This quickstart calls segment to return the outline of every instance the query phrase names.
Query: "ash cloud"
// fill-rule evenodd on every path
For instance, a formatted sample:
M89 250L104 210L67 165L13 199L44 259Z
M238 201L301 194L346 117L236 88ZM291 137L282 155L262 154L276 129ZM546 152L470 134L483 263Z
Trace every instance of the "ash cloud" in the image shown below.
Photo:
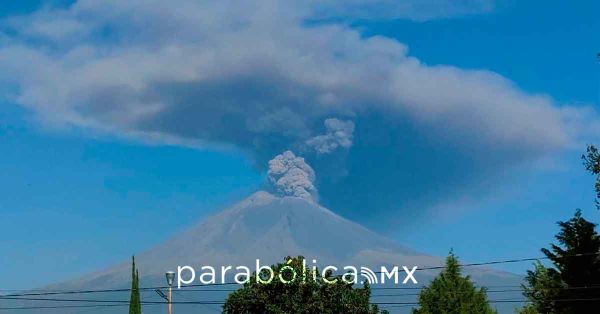
M288 150L281 154L274 157L268 164L269 168L267 173L268 179L277 195L282 196L291 196L314 200L317 194L317 190L314 184L315 178L315 172L305 161L303 157L297 157L293 152Z
M319 154L326 154L331 153L339 148L349 149L352 145L353 134L355 126L352 121L344 121L334 118L329 118L324 121L326 132L325 134L316 136L306 141L306 145L314 150Z
M92 130L154 142L215 148L232 147L245 153L262 172L273 156L289 149L300 151L318 174L319 199L332 209L356 218L375 211L385 213L405 211L408 206L421 209L455 194L471 192L470 181L485 187L503 183L495 175L508 173L512 168L554 155L597 135L598 118L595 110L558 103L549 96L529 93L492 71L462 69L449 65L428 66L409 54L406 45L385 36L366 36L346 23L327 21L308 23L320 2L336 17L364 11L358 1L245 1L133 0L111 1L80 0L65 8L47 9L6 22L0 30L0 82L15 88L13 95L2 95L29 109L42 124ZM398 7L394 1L368 1L369 12L391 13L390 17L429 19L440 15L412 0ZM305 168L298 167L279 186L283 193L315 194L315 180ZM445 12L471 12L469 8L450 8L456 1L437 1Z

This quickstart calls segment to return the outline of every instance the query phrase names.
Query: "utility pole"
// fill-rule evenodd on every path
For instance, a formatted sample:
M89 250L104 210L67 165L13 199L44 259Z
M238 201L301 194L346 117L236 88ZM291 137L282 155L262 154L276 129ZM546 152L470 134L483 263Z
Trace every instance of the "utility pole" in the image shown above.
M168 314L172 314L172 286L174 281L175 273L172 271L167 271L166 274L167 283L169 288L168 293Z
M169 300L168 305L168 314L172 314L172 287L169 287L168 296Z

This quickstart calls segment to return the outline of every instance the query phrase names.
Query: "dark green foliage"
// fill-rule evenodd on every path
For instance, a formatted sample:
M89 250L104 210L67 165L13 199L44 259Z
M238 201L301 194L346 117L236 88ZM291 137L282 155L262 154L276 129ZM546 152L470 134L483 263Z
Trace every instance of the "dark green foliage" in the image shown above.
M522 314L539 314L539 313L536 309L535 305L531 304L529 304L520 309L516 309L515 312L515 313Z
M555 310L557 301L560 297L559 293L567 286L562 281L558 272L554 269L544 267L539 261L534 264L534 270L528 271L525 279L526 284L522 286L524 291L524 294L531 303L518 312L522 314L537 313L560 313Z
M597 148L593 145L588 145L586 154L582 155L583 162L586 169L593 174L596 175L596 179L595 188L597 196L596 201L596 205L599 210L600 208L600 204L598 200L600 197L600 153Z
M419 308L413 310L413 314L437 314L441 313L448 314L488 314L497 313L489 306L485 289L477 289L468 276L462 276L460 266L457 259L452 252L446 259L446 267L429 285L422 289L419 298Z
M135 257L132 257L132 281L130 301L129 310L129 314L142 314L141 307L141 301L139 287L139 274L136 268L135 263Z
M600 238L595 229L596 225L584 219L581 215L581 211L577 210L574 216L570 220L558 223L562 230L554 237L558 240L559 245L552 244L550 249L542 249L542 251L553 264L552 268L547 268L537 262L533 271L529 271L527 275L524 295L532 302L531 306L539 313L568 314L590 313L590 308L600 308L600 300L595 300L600 298L600 242Z
M558 241L558 245L552 243L550 249L543 248L542 251L552 263L554 267L547 268L537 262L533 271L528 271L524 288L524 295L532 302L520 313L569 314L591 313L590 308L600 309L600 276L600 237L595 230L596 224L585 220L578 209L570 220L559 222L560 230L555 237ZM594 145L588 145L586 154L582 156L586 169L596 176L595 190L597 194L596 207L600 196L600 153Z
M356 288L349 284L342 282L340 277L325 276L331 280L338 279L336 284L328 284L323 281L318 271L315 280L310 269L302 264L303 257L292 258L287 256L285 264L272 265L275 275L274 280L267 284L256 282L255 272L244 287L230 294L227 299L223 308L223 313L230 314L254 313L290 314L303 313L310 314L317 313L332 314L337 313L370 314L387 313L387 311L379 311L378 306L369 304L370 294L370 289L367 284L362 288ZM280 272L285 280L290 280L292 275L289 269L281 271L283 266L290 266L297 273L297 279L290 283L282 283L278 278Z

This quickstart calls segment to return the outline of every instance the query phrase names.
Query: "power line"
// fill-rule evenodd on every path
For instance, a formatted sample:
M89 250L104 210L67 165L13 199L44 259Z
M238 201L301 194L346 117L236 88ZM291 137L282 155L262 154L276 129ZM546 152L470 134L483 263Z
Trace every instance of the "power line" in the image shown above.
M129 306L129 304L96 304L94 305L67 305L45 306L33 306L11 307L0 307L0 311L9 310L11 311L16 310L22 310L45 309L56 309L79 308L99 308L116 307L120 307ZM186 303L192 305L198 305L203 303ZM144 304L147 305L162 305L160 304ZM171 303L174 304L176 303Z
M19 310L42 309L53 309L76 308L113 307L122 306L126 306L129 304L98 304L96 305L71 305L49 306L35 306L13 307L0 307L0 310ZM393 308L394 307L415 306L420 305L416 302L372 302L371 304ZM558 302L587 302L600 301L600 298L572 298L570 299L552 299L547 301ZM499 300L489 300L488 303L526 303L530 300L520 299L503 299ZM223 302L217 303L207 303L204 301L194 301L192 302L174 302L171 304L185 304L194 305L217 304L224 304ZM165 302L160 302L156 303L148 303L150 304L141 303L147 305L151 305L168 304Z
M600 286L583 286L579 287L558 287L551 290L557 291L560 290L575 290L596 289L600 289ZM403 296L417 296L421 293L403 293L401 294L387 294L371 295L371 297L382 297ZM486 290L485 293L496 293L517 292L523 292L523 289L505 289L503 290ZM455 293L470 293L472 292L466 291L452 292ZM481 288L487 288L485 287L478 287Z
M131 288L123 288L119 289L110 289L88 290L73 290L51 289L0 289L0 291L7 292L29 292L34 293L36 292L41 294L44 293L50 294L55 293L67 293L65 294L76 292L84 291L87 293L118 292L128 292L132 290ZM190 287L210 287L214 286L237 285L241 285L240 283L234 282L229 282L225 283L202 284L186 285L181 288ZM151 287L140 287L139 290L143 290L166 289L170 286L153 286ZM8 295L13 295L12 293Z
M70 290L47 292L21 293L17 294L0 295L0 299L5 297L22 296L37 296L58 295L81 294L103 293L124 292L129 292L132 290L129 288L124 288L122 289L112 289L90 290ZM228 291L235 291L238 289L188 289L184 290L175 290L178 291L203 291L208 292L213 291L217 292ZM157 286L159 287L147 287L138 289L143 292L148 291L152 291L156 289L165 289L169 287ZM213 285L189 285L182 288L198 286L209 287Z
M103 293L120 292L127 292L131 291L131 288L124 288L122 289L112 289L90 290L47 290L47 292L14 293L5 295L0 295L0 299L8 296L39 296L54 295L77 294ZM549 258L544 256L544 257L527 258L500 260L463 264L458 265L461 267L466 267L490 265L509 263L513 263L531 261L535 261ZM200 287L208 288L208 287L232 285L241 285L236 282L230 282L226 283L202 284L186 285L181 288ZM381 289L403 289L410 290L421 289L424 287L373 287L372 290ZM195 289L197 290L186 289L177 291L234 291L237 289ZM595 253L583 253L564 256L565 257L581 257L599 255L600 251ZM428 267L417 268L417 271L443 269L447 266L426 266ZM156 286L154 287L144 287L138 289L143 290L165 289L169 286ZM43 291L45 290L1 290L0 291Z
M20 297L10 296L12 297L1 297L0 299L11 300L41 301L64 302L78 302L101 303L118 303L127 304L130 302L127 300L107 300L85 299L66 299L46 298L42 298ZM206 300L198 301L193 301L186 297L183 297L191 301L176 301L171 304L223 304L223 301L210 301ZM370 297L387 297L410 296L416 296L420 294L399 294L377 295L373 295ZM581 290L586 289L600 289L600 286L596 286L592 287L571 287L557 288L557 290L562 289L566 290L569 289L577 289ZM519 292L523 290L511 289L506 289L502 290L485 291L491 293L514 292ZM168 302L162 301L142 301L142 304L168 304Z
M546 300L552 302L587 302L600 301L600 298L571 298L569 299L552 299ZM523 299L502 299L500 300L488 300L487 303L524 303L529 302L529 300ZM374 302L371 304L380 305L410 305L415 306L420 304L416 302Z
M18 297L7 297L1 299L8 300L14 300L37 301L60 302L71 302L94 303L113 303L128 304L131 302L128 300L109 300L87 299L67 299L45 298L40 298ZM219 301L172 301L171 304L222 304L225 302L217 300ZM141 301L142 304L167 304L170 302L162 301Z
M186 300L190 301L194 301L193 300L185 295L179 293L179 291L177 291L173 292ZM218 309L211 308L212 305L202 305L202 306L207 308L211 310L217 310L218 312Z
M371 286L370 289L373 290L420 290L428 286L412 287L375 287ZM486 288L484 289L493 288L522 288L522 286L520 285L488 285L486 286L473 286L476 288ZM554 288L557 289L577 289L596 288L600 288L600 284L592 284L594 285L586 286L570 287L566 287Z
M389 297L408 296L418 296L421 294L419 293L408 293L404 294L390 294L374 295L369 296L371 297ZM514 292L521 292L524 290L516 289L509 289L507 290L487 291L485 292L488 293L495 293ZM459 294L460 293L472 293L469 291L458 291ZM458 293L457 292L453 292L456 293Z
M20 310L41 309L53 309L74 308L95 308L108 307L127 306L129 306L125 304L104 304L100 305L77 305L49 306L34 306L12 307L0 307L0 310Z
M530 258L511 259L474 263L463 264L459 264L459 267L464 267L481 266L499 264L512 263L532 261L543 260L549 259L549 257L545 256L544 257ZM563 256L560 258L578 257L582 257L600 255L600 252L593 252L591 253L584 253L568 255ZM447 266L433 266L429 267L418 268L417 270L428 270L439 269L443 269Z
M124 292L129 292L131 289L105 289L103 290L78 290L55 292L33 293L14 294L6 295L0 295L0 299L9 299L13 297L41 296L56 295L86 294L99 293ZM233 292L239 289L183 289L181 290L175 290L175 292ZM413 287L373 287L372 285L371 290L421 290L427 286ZM523 290L520 285L488 285L486 286L475 286L475 288L483 288L487 289L492 288L520 288L511 291L521 291ZM592 286L567 287L555 288L558 289L600 289L600 285L590 285ZM145 288L144 287L142 292L147 292L151 289L158 289L162 287L154 288L149 287ZM192 287L193 285L182 287ZM211 285L201 285L207 287ZM486 292L495 292L490 290L489 290Z

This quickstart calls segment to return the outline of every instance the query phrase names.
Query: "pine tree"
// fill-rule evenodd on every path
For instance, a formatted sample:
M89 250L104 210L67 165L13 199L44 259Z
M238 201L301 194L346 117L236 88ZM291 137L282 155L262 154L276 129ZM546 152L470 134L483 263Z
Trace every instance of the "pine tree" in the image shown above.
M440 313L449 314L492 314L497 312L490 307L484 287L478 290L468 276L462 276L459 263L455 255L451 252L447 258L445 270L440 273L429 285L422 289L419 295L419 304L420 308L412 310L414 314L436 314Z
M556 304L560 297L559 293L567 287L562 281L559 274L555 269L547 268L539 262L535 262L533 270L528 270L525 278L526 284L522 286L524 293L523 293L531 303L526 306L519 311L520 314L541 313L549 314L550 313L561 313L556 310Z
M555 266L549 271L556 271L559 275L560 279L567 289L562 289L558 294L560 300L574 300L556 302L555 307L556 313L566 312L576 314L589 312L590 307L600 308L600 301L596 300L585 301L584 299L600 299L600 289L591 287L600 285L600 238L595 229L596 225L584 219L579 208L569 221L558 222L562 230L554 237L558 240L559 245L552 244L550 250L545 248L541 250Z
M141 314L141 301L139 287L139 274L135 264L135 258L133 255L132 260L132 281L130 301L129 310L129 314Z
M553 267L546 267L537 262L533 271L528 271L524 293L531 303L529 307L538 313L549 314L571 314L590 313L589 309L600 307L600 270L600 237L595 230L596 225L583 218L579 209L570 220L558 223L562 230L555 236L560 245L552 244L550 249L542 249L542 251L553 264Z
M528 271L524 293L531 303L520 312L523 313L533 313L558 314L567 313L571 314L589 313L591 308L600 308L600 268L600 237L595 229L597 225L584 219L581 214L581 210L577 209L574 216L570 220L557 222L561 229L555 237L559 244L552 244L550 249L543 248L542 251L554 266L547 268L537 262L533 271ZM596 176L595 188L597 193L596 205L600 209L598 200L600 196L600 152L594 145L588 145L586 154L582 156L586 169Z

